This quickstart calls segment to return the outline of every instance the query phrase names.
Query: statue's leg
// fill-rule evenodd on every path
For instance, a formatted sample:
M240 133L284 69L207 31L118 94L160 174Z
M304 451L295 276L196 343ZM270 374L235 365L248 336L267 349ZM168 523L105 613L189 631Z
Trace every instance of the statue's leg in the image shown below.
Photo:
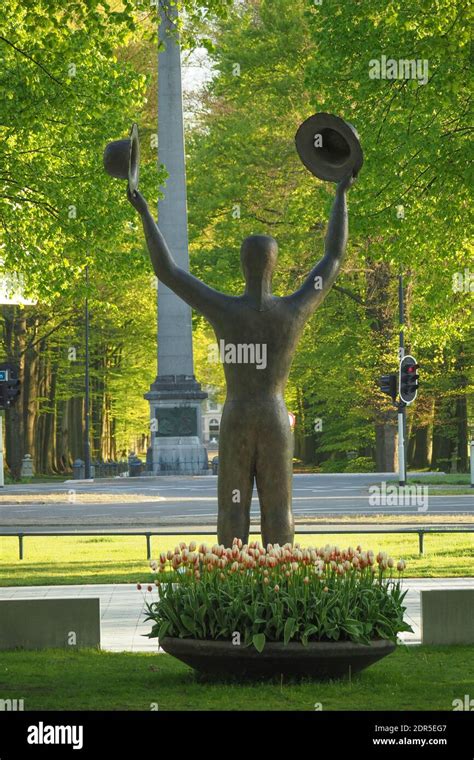
M218 541L226 547L231 547L234 538L240 538L244 543L248 542L250 519L250 508L254 481L255 465L255 457L256 421L254 415L248 413L245 403L227 401L224 407L220 428L219 439L218 494Z
M256 468L256 480L261 512L261 528L263 544L274 543L284 544L288 542L293 543L294 535L294 524L292 510L292 479L293 437L286 408L283 402L276 402L272 404L262 404L260 408Z

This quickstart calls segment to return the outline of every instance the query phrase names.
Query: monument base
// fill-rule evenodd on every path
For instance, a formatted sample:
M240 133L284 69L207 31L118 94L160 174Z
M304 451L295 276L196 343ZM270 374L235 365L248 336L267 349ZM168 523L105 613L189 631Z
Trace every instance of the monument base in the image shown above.
M207 451L202 442L201 403L207 396L194 376L158 376L145 397L150 403L150 419L151 441L147 459L147 471L154 475L202 475L208 473L208 460Z
M198 436L184 436L182 437L171 437L164 439L154 439L151 453L153 474L170 475L202 475L208 473L208 463L207 450L200 442Z

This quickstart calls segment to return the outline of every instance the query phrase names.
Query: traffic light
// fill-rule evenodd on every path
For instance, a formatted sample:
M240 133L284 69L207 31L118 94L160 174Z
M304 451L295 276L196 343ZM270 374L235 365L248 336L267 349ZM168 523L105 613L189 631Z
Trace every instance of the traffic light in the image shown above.
M418 383L419 376L417 373L419 366L413 356L407 354L400 362L399 388L400 398L405 404L409 404L414 401L417 395Z
M18 377L19 371L17 366L11 363L6 363L4 364L0 364L0 408L4 409L15 404L20 394L20 381Z
M390 396L395 403L397 392L397 374L388 374L380 377L379 381L379 385L382 392Z

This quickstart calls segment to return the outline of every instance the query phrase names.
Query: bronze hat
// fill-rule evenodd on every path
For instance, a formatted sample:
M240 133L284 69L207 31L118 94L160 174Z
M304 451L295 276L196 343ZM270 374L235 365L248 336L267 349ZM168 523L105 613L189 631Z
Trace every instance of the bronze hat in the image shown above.
M296 149L303 163L314 175L323 180L338 182L350 173L357 175L363 163L363 155L357 131L350 123L337 116L325 113L319 113L311 116L300 125L295 137Z
M129 138L108 143L104 151L103 161L105 170L110 176L121 179L128 179L130 191L133 193L138 188L139 172L140 150L138 131L138 127L135 122L132 126Z

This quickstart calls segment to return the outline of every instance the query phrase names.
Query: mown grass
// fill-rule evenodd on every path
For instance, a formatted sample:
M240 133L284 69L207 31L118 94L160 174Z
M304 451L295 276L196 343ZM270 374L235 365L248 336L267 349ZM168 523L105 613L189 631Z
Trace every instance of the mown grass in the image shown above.
M408 474L407 484L417 483L415 484L436 485L470 485L470 473L448 473L444 475L432 475L420 477L412 477Z
M465 666L474 658L474 646L443 647L400 646L393 654L348 681L330 682L267 682L261 681L250 684L232 681L202 681L191 669L172 657L164 654L118 653L91 651L20 651L0 652L0 695L2 699L24 699L24 710L130 710L147 711L152 709L189 711L196 710L283 710L312 711L316 709L331 710L453 710L453 700L474 693L474 679L472 670Z
M155 577L149 572L146 557L145 536L108 537L39 537L29 536L24 539L24 560L18 560L18 539L14 537L0 537L0 586L126 583L146 582ZM405 575L409 577L441 577L474 576L474 534L431 534L425 536L425 555L420 557L418 553L418 536L401 534L307 535L300 538L302 546L333 544L344 546L361 544L362 548L387 551L396 559L403 558L409 563ZM171 548L181 541L189 542L194 536L152 537L152 557ZM214 535L195 537L198 542L204 541L212 545L217 540Z

